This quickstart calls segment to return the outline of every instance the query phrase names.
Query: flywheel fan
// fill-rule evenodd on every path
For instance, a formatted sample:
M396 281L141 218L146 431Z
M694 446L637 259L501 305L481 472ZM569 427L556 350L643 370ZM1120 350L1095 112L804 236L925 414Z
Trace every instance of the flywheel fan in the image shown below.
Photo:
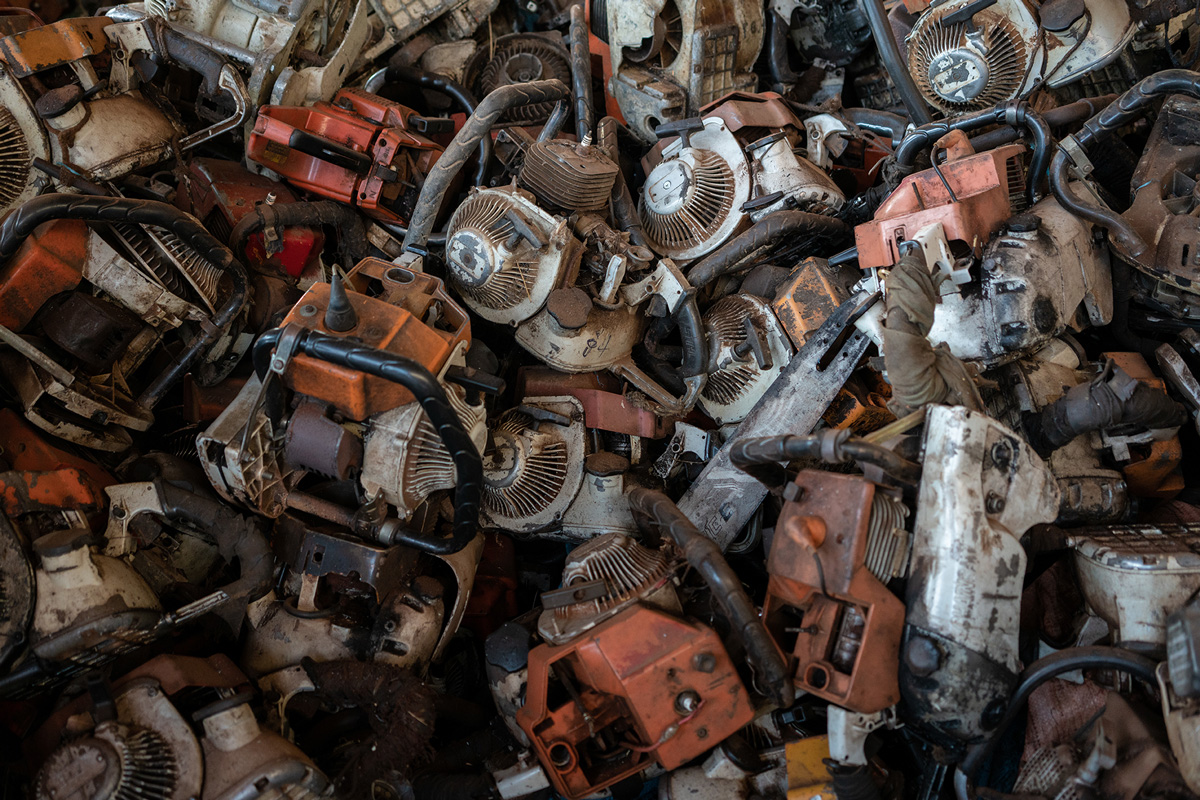
M87 797L108 800L170 800L175 794L177 768L173 754L164 738L155 731L132 728L120 724L106 723L98 728L93 735L62 746L52 754L38 775L35 792L36 800L54 800L65 797Z
M584 445L583 406L573 397L550 398L527 398L524 404L509 410L500 416L489 432L490 442L484 457L483 515L490 526L517 533L531 533L558 523L580 489L583 477Z
M741 422L786 366L791 356L791 347L785 332L767 303L751 295L737 294L727 296L716 302L704 315L703 322L707 339L710 344L710 373L698 402L701 408L715 421L723 425Z
M663 149L661 161L651 170L644 183L639 210L644 227L656 250L667 257L684 260L704 255L723 243L739 226L747 215L741 209L749 198L750 186L749 168L740 144L719 117L705 119L702 129L676 139Z
M971 18L963 20L955 16L965 3L946 3L932 8L918 20L907 39L909 70L924 98L945 113L959 113L987 108L1018 96L1026 76L1030 55L1026 39L1013 19L997 11L999 5L978 12Z
M514 325L532 316L543 306L551 291L558 285L569 260L578 250L578 243L569 231L566 220L552 216L540 208L527 192L509 188L476 190L455 212L448 226L446 250L449 283L470 309L489 321Z
M498 87L541 80L558 79L570 85L571 77L570 56L567 50L550 35L535 33L515 33L500 37L490 47L481 47L464 68L465 83L477 97L482 98ZM498 120L497 125L531 125L546 122L555 103L548 102L523 106L508 110Z

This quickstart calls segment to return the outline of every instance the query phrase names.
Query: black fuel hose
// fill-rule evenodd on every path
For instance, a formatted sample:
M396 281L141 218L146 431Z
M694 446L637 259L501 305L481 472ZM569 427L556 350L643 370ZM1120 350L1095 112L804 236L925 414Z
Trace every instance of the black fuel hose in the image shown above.
M781 92L787 87L793 86L800 80L800 76L792 70L788 56L788 34L790 30L790 22L769 6L766 11L766 21L767 31L765 39L766 49L766 59L774 91Z
M1047 172L1054 141L1049 125L1043 117L1032 110L1027 103L1022 101L1005 103L991 108L924 125L915 129L905 136L894 152L895 164L902 172L914 170L917 155L952 130L967 131L994 125L1006 125L1027 131L1033 139L1029 178L1026 189L1026 196L1030 205L1034 204L1040 196L1038 188Z
M448 538L426 536L406 528L393 532L391 543L404 545L435 555L450 555L463 549L476 536L483 478L481 457L438 381L424 366L406 357L364 346L356 341L331 336L315 331L300 331L296 343L296 353L394 382L411 392L433 425L453 461L456 473L452 535ZM272 354L283 333L283 329L274 329L261 335L253 347L254 369L263 380L269 369Z
M425 249L446 193L470 154L484 137L490 137L492 126L506 111L517 107L555 101L556 106L542 133L560 124L565 118L570 91L560 80L552 79L498 87L485 97L438 159L423 184L403 244L405 249Z
M1017 687L1010 698L1004 715L994 730L989 740L972 748L960 765L956 779L956 790L961 800L967 796L967 782L974 782L980 770L989 760L996 746L1024 708L1033 692L1047 681L1061 674L1077 670L1119 670L1152 685L1157 685L1156 663L1147 657L1120 648L1100 646L1066 648L1040 659L1021 672Z
M314 227L329 226L337 232L338 249L343 259L343 267L348 270L369 254L370 248L365 225L359 214L350 206L333 201L301 201L289 203L260 204L235 225L229 237L229 246L234 253L243 253L249 236L268 227Z
M691 267L687 274L688 281L695 289L700 289L722 276L736 272L743 267L743 262L760 249L780 243L786 239L800 235L822 235L831 237L849 234L850 228L838 218L797 210L782 210L766 215L752 226L732 239Z
M1051 129L1058 129L1079 123L1095 114L1118 97L1114 93L1096 97L1083 99L1045 111L1041 116ZM1018 140L1022 133L1013 126L1005 125L971 137L969 142L978 153Z
M701 575L741 639L746 651L748 661L766 689L769 698L780 708L790 708L794 699L794 687L786 662L767 631L737 576L729 566L717 544L700 533L695 526L665 493L641 487L633 487L626 496L633 512L665 530L691 566Z
M611 210L618 229L629 234L630 244L651 249L623 170L619 169L610 200ZM597 125L597 145L615 164L620 164L618 133L621 124L612 116L604 116Z
M476 111L479 102L468 89L449 77L410 66L393 65L387 67L384 72L383 85L391 83L401 83L410 84L450 97L460 109L470 115ZM472 185L485 186L492 153L492 140L490 135L481 137L479 141L476 167Z
M925 125L933 120L929 109L902 57L891 26L883 0L863 0L863 6L866 12L871 33L877 47L880 61L894 84L913 123L917 125Z
M571 7L569 33L572 79L572 92L574 100L575 121L577 138L581 141L586 137L594 138L594 118L592 88L591 58L588 41L589 32L583 5L577 3Z
M87 221L149 225L169 231L206 260L230 276L233 285L230 295L172 361L147 387L137 399L137 405L151 410L162 398L221 337L247 303L248 280L244 269L231 250L206 230L199 220L169 204L148 200L65 194L44 194L27 202L8 215L0 227L0 264L7 262L30 233L44 222L59 219L77 219Z
M1161 71L1142 80L1084 123L1079 131L1064 140L1051 161L1049 173L1051 190L1062 206L1083 219L1107 230L1112 241L1126 254L1134 260L1139 260L1151 247L1120 214L1108 208L1080 199L1069 187L1069 167L1072 163L1070 142L1084 152L1094 144L1113 135L1119 130L1141 117L1152 103L1163 95L1182 94L1200 98L1200 73L1179 69Z
M893 477L909 483L918 483L921 476L921 465L905 459L885 447L852 436L850 429L829 429L821 433L805 435L785 435L734 440L728 444L731 463L741 469L758 465L792 461L803 458L814 458L830 463L847 463L851 461L872 464Z

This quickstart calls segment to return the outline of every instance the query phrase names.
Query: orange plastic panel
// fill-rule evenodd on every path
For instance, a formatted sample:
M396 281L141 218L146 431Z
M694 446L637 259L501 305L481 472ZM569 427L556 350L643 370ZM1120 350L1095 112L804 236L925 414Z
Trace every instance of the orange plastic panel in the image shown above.
M61 219L42 224L25 240L15 254L0 270L0 324L19 332L29 323L44 303L56 294L72 290L80 284L87 256L88 229L84 221Z
M880 205L872 221L856 226L855 235L860 268L893 266L898 259L897 244L929 226L941 222L948 240L962 242L978 255L986 241L1012 214L1007 162L1025 151L1024 145L1012 143L987 152L950 161L940 166L941 178L933 168L906 177L892 194ZM947 190L946 183L953 189L955 201Z
M525 705L516 713L516 721L527 734L555 789L570 800L576 800L609 786L655 762L669 771L685 764L749 723L755 717L752 703L718 635L713 630L647 606L634 605L563 646L541 645L530 652ZM549 706L551 667L556 678L569 680L579 701L568 698L554 707ZM603 729L627 746L616 746L610 754L601 754L595 732ZM678 697L692 692L698 704L680 709Z
M445 292L441 281L431 276L412 272L368 258L351 273L351 280L374 278L383 284L381 299L350 291L349 298L359 320L351 331L339 333L324 328L324 314L329 302L330 284L314 284L283 320L283 325L296 325L333 336L356 337L364 346L399 354L418 362L435 374L439 373L458 344L471 340L467 315ZM413 401L412 393L396 383L298 354L287 368L287 383L293 390L331 404L350 419L361 420ZM428 311L436 302L445 327L432 328L423 321Z

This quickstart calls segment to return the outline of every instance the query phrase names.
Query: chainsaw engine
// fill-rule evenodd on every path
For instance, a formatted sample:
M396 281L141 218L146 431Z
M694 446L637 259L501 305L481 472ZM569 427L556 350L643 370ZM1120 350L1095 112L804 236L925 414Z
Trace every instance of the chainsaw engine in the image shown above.
M761 3L712 3L695 0L606 0L592 6L591 21L593 33L608 45L612 76L607 87L634 132L647 142L653 142L660 125L693 116L704 106L734 91L753 91L758 80L752 70L763 44L764 18Z
M1039 84L1053 88L1066 85L1116 59L1132 39L1138 27L1125 3L1111 0L1057 0L1037 6L1024 0L953 0L928 5L907 36L908 67L922 95L931 105L950 115L992 107L1007 100L1025 96ZM925 3L907 3L910 10Z
M57 713L40 729L35 740L39 747L52 747L36 776L34 797L43 800L68 797L249 799L286 797L306 800L330 796L330 782L294 744L260 726L250 705L246 678L224 655L203 659L174 655L156 657L118 680L111 689L99 685L99 696L81 697ZM80 729L76 720L87 720L88 729Z
M247 75L246 84L252 108L267 103L288 106L327 101L342 84L347 71L359 55L370 33L368 17L370 6L366 0L340 0L332 4L306 0L294 0L287 4L233 0L201 0L197 2L175 3L162 0L116 6L108 15L119 20L160 19L193 35L218 40L220 49Z
M227 499L273 518L290 506L352 529L362 525L379 535L389 503L405 519L436 489L453 487L458 454L444 448L444 432L433 426L412 392L397 383L349 366L297 353L281 369L250 380L237 397L198 440L199 457L218 492ZM446 294L439 279L368 258L347 276L351 286L372 289L374 296L344 289L342 282L314 285L284 319L284 325L341 339L358 338L372 351L409 358L443 380L439 384L465 433L469 431L479 449L484 432L482 400L466 373L464 356L471 340L467 314ZM352 494L351 507L369 509L357 515L344 505L308 496L299 486L307 475L309 483L341 482ZM292 399L288 408L265 406L266 393L280 376ZM446 375L462 376L463 386L445 382Z
M609 534L579 548L564 570L563 588L543 596L548 607L540 623L555 639L528 651L525 702L514 715L556 790L570 800L578 800L656 764L669 770L688 762L751 721L754 715L749 697L719 636L711 629L680 616L670 573L674 558L643 547L622 534Z
M130 431L145 431L153 421L151 409L165 389L164 377L146 377L143 367L163 344L181 335L187 340L204 335L203 326L221 316L225 320L194 364L194 378L207 385L223 379L249 346L252 337L242 331L245 298L245 277L229 272L196 249L216 244L208 235L187 240L164 228L121 222L89 226L81 221L60 219L38 226L0 270L0 323L13 332L12 349L0 356L0 370L14 386L30 422L53 434L92 449L123 451L131 444ZM126 201L125 213L135 208L162 204ZM184 216L168 206L173 216Z
M850 711L876 713L899 701L899 687L895 679L905 605L886 588L888 580L906 575L912 538L905 528L909 510L899 499L861 477L806 470L795 478L795 499L784 506L768 558L769 584L761 615L781 648L795 659L795 685Z
M421 184L443 148L416 131L439 132L445 128L441 121L422 118L408 108L357 89L340 90L330 102L319 102L312 106L262 106L247 145L247 158L268 168L301 189L359 207L370 216L386 221L403 223L410 216Z
M326 522L308 523L289 513L276 522L276 550L286 565L277 591L261 598L247 609L248 630L241 662L263 688L282 688L294 681L304 659L322 663L341 660L368 661L421 671L443 650L459 624L466 607L482 545L479 538L458 553L441 557L441 563L423 560L413 548L382 546L346 537Z
M914 523L912 553L905 604L907 608L899 671L900 691L910 712L909 721L935 740L950 743L979 741L1000 722L1021 667L1018 655L1020 604L1026 554L1019 539L1032 525L1054 521L1059 509L1059 490L1052 472L1022 438L984 415L938 405L927 413L923 469Z
M750 97L739 94L717 105L703 109L704 118L693 118L657 127L659 137L677 136L658 146L642 161L647 175L639 203L639 214L655 250L676 260L693 259L711 252L746 225L780 209L791 208L829 214L842 206L845 197L828 175L794 151L806 143L805 128L775 94Z
M247 602L269 589L272 571L266 542L253 520L244 518L210 498L172 483L169 464L161 477L150 482L122 484L107 488L112 510L104 537L98 542L86 527L66 528L39 535L27 547L18 535L4 536L6 575L12 578L4 592L23 590L9 602L7 618L11 626L26 618L29 628L14 629L3 657L17 653L11 645L27 645L8 673L0 678L0 697L27 697L107 663L210 613L218 616L232 632L239 630ZM214 586L222 559L226 562L238 561L240 576L234 581ZM33 553L32 582L28 579L26 547ZM5 517L4 527L10 535L13 531ZM164 605L178 606L165 612Z

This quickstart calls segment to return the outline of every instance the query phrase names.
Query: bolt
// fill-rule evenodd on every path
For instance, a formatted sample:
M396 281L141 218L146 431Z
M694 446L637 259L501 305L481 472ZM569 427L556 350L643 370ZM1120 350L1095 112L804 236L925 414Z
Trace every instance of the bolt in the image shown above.
M705 739L708 734L707 727L701 727L696 730L696 735L698 739Z
M993 445L991 452L993 462L998 469L1004 470L1008 468L1011 462L1012 452L1006 441L1000 441Z
M789 483L784 488L782 494L784 500L790 502L799 502L804 496L805 492L804 488L794 483Z
M700 701L700 696L694 690L687 690L677 695L674 702L675 711L682 715L687 715L692 713L699 707Z
M316 306L311 304L306 304L301 306L298 313L303 317L313 317L317 314L318 310Z
M703 652L695 655L693 659L693 666L695 670L704 673L711 673L715 670L716 662L715 656L711 653L707 652Z
M985 502L985 508L988 514L996 515L1001 513L1005 510L1006 503L1005 499L996 492L989 492Z
M117 519L122 519L126 516L126 512L124 508L119 506L114 506L111 512L113 517Z
M940 665L941 654L936 644L932 641L922 636L914 636L907 645L905 651L905 661L912 673L920 677L926 677L936 671Z

